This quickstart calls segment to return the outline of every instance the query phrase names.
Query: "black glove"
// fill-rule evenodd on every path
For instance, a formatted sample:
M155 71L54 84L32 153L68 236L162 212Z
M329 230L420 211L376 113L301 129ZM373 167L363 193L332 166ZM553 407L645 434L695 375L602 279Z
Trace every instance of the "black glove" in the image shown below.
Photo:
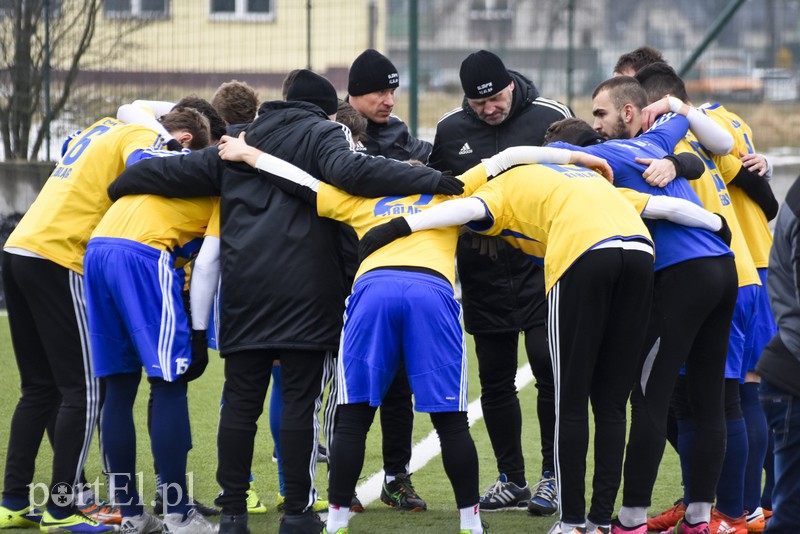
M678 154L669 154L663 158L671 161L675 167L677 177L683 177L688 180L693 180L698 179L702 176L706 169L704 164L700 158L694 154L686 152Z
M714 233L718 236L724 241L726 245L730 246L732 238L732 234L729 226L724 216L720 215L722 214L715 213L721 220L722 224L720 229Z
M171 151L178 151L178 152L182 151L184 147L183 146L180 142L173 138L166 143L166 148Z
M372 228L360 239L358 250L359 263L363 262L369 255L386 245L397 239L412 234L411 229L404 217L397 217L385 223Z
M202 375L208 364L208 351L207 330L196 330L192 329L191 334L191 346L192 360L186 372L181 375L180 380L185 382L189 382L198 378Z
M454 195L461 195L464 191L464 182L453 176L452 171L443 171L441 178L436 186L435 193L449 196Z

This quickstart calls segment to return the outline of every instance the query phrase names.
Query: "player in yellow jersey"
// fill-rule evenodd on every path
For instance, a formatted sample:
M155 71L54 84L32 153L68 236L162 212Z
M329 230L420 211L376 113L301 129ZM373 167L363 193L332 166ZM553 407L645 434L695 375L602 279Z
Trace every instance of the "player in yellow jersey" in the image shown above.
M42 530L59 529L63 532L105 532L113 529L81 515L75 507L73 493L87 455L100 403L99 384L92 374L83 287L83 257L90 234L111 204L106 192L107 186L125 167L145 157L148 150L161 148L165 141L158 133L138 125L124 124L112 118L103 118L72 140L37 198L6 243L3 256L3 277L12 339L22 384L22 394L11 424L0 518L0 527L41 525ZM45 426L55 417L53 470L51 487L58 500L51 497L43 514L31 508L28 498L36 456ZM181 111L164 115L161 123L180 142L189 145L208 136L207 125L195 112Z
M743 500L745 472L748 459L748 434L742 410L739 383L752 363L755 343L765 344L773 332L771 314L766 302L764 289L738 218L738 214L752 216L752 208L759 209L754 202L751 206L740 203L740 210L734 211L731 188L737 186L742 188L739 194L748 193L753 200L760 201L763 210L770 211L769 203L777 204L766 182L743 166L737 154L715 154L702 145L701 141L689 134L677 149L681 151L692 151L703 159L709 174L692 184L706 207L722 210L731 225L733 239L731 247L736 256L739 290L732 324L725 371L725 414L727 438L725 459L716 490L716 503L709 526L713 533L731 531L742 534L748 530ZM669 94L682 102L689 100L683 82L671 67L665 64L652 64L640 70L637 75L648 94L649 101L670 104ZM679 425L679 441L689 442L693 439L692 411L686 409L687 394L679 387L677 391L676 415ZM763 453L758 461L759 469L763 462ZM717 117L720 124L726 122ZM685 378L679 384L686 384ZM685 487L692 485L685 481Z
M114 497L122 512L122 529L133 534L147 534L167 529L174 534L209 534L216 530L191 504L186 486L186 457L191 446L186 383L199 377L208 363L206 331L190 327L181 295L184 282L178 263L187 261L197 251L204 236L219 237L219 198L169 199L150 195L124 197L113 204L93 233L84 258L87 311L95 375L106 380L106 396L101 424L101 435L115 490ZM136 440L132 414L143 366L150 382L153 404L150 431L154 459L158 469L164 505L164 523L144 511L135 486Z

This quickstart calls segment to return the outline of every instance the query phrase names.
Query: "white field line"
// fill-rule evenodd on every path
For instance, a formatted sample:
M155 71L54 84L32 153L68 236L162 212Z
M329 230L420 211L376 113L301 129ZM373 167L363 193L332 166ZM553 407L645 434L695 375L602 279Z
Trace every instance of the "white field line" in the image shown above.
M435 429L413 447L409 471L414 472L420 470L430 461L441 453L440 445ZM356 487L356 491L359 499L365 507L379 498L382 486L384 474L382 470L368 477L366 481ZM525 364L519 367L516 377L517 391L523 390L533 379L531 369L526 360ZM468 417L470 426L483 417L482 410L479 397L468 404Z

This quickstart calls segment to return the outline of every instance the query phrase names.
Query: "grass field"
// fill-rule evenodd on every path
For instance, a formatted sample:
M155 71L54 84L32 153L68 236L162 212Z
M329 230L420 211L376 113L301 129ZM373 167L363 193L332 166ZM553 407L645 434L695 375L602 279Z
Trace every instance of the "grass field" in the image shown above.
M443 534L458 531L457 515L451 489L443 471L441 457L437 457L413 474L415 486L429 506L428 512L416 514L397 512L376 501L367 506L366 513L356 515L351 522L351 532L356 533L398 533ZM194 447L189 456L189 470L192 476L194 497L210 505L218 491L215 477L216 461L216 430L222 379L222 361L213 354L206 374L190 386L190 406ZM19 394L19 379L9 338L7 319L0 316L0 364L4 372L0 376L0 456L5 459L10 419ZM253 465L256 489L267 504L274 503L278 488L275 464L271 461L272 444L265 411L260 421ZM538 477L541 460L535 404L535 389L532 382L519 392L523 409L525 456L528 478L533 483ZM507 512L482 515L493 533L545 533L553 523L554 518L535 518L525 513ZM144 499L150 499L155 493L155 484L152 474L152 461L145 426L146 381L143 381L136 408L138 444L138 469L144 473ZM671 505L681 490L677 458L672 451L667 450L653 497L653 513ZM472 432L479 453L482 488L493 482L497 475L494 458L482 418L473 425ZM380 470L380 426L375 422L368 438L366 461L362 475L365 479ZM279 513L271 509L267 514L250 517L250 526L253 534L277 532ZM45 439L38 457L35 482L48 483L50 478L51 450ZM415 444L433 430L426 414L418 414L415 421ZM478 398L477 366L470 343L470 401ZM95 444L86 469L88 478L93 481L100 474L99 449ZM326 467L321 465L317 477L317 485L322 495L326 494ZM591 452L588 461L591 470Z

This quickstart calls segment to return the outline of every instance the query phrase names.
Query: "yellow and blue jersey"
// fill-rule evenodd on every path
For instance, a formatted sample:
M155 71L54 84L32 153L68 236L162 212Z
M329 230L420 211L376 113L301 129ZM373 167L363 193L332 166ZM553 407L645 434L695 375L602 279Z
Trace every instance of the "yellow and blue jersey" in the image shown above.
M160 149L163 144L163 138L155 132L143 126L128 124L107 117L95 123L69 142L66 152L53 171L36 199L5 244L5 248L20 248L34 253L75 272L83 274L83 259L87 243L93 231L111 205L106 188L131 162L140 158L144 150L149 148Z
M772 236L764 211L743 191L735 186L729 189L732 204L739 220L740 226L749 250L757 269L766 268L768 264L769 254L772 243ZM748 125L736 114L728 110L719 104L704 105L699 109L728 131L734 137L734 147L730 153L739 159L740 154L755 154L752 131ZM728 182L735 176L726 176Z
M153 248L171 253L178 261L188 259L201 245L203 237L208 235L220 237L219 210L220 202L219 197L202 197L182 199L161 197L154 195L133 195L123 197L114 203L92 233L92 238L114 238L134 241Z
M705 164L706 170L699 179L690 181L692 187L700 199L705 209L723 215L727 221L731 231L732 239L730 247L734 254L740 288L746 285L761 285L760 279L746 242L735 211L723 175L736 175L741 167L741 161L736 157L729 155L719 158L715 161L690 131L684 139L674 148L676 153L690 152L701 158Z
M425 194L398 197L366 198L354 196L321 181L317 195L317 210L319 215L347 223L354 228L360 239L370 228L384 223L395 217L413 214L455 197ZM404 266L427 268L442 274L451 284L455 284L455 272L454 259L459 228L455 227L445 227L417 232L394 241L390 246L383 247L372 254L362 262L356 274L356 279L366 272L379 267ZM468 196L488 180L485 169L481 163L459 177L464 183L464 196Z
M546 292L550 289L575 261L595 246L611 240L645 240L652 243L649 233L633 205L608 182L593 171L572 165L539 164L515 167L482 186L472 196L480 199L486 205L488 220L475 221L468 225L472 230L489 235L499 236L532 258L544 262ZM639 196L641 209L647 201Z
M673 152L675 146L688 132L688 122L685 117L669 113L662 116L648 131L633 139L619 139L585 147L579 147L563 143L552 143L550 146L585 152L606 159L614 170L614 185L622 192L632 190L647 194L644 205L637 202L626 193L626 197L633 201L638 213L643 210L650 195L680 198L701 206L700 200L685 178L678 177L664 187L652 186L641 176L648 166L636 162L636 158L660 159ZM689 260L731 254L730 250L719 237L704 229L684 226L665 219L645 219L645 224L650 232L656 247L655 271Z

